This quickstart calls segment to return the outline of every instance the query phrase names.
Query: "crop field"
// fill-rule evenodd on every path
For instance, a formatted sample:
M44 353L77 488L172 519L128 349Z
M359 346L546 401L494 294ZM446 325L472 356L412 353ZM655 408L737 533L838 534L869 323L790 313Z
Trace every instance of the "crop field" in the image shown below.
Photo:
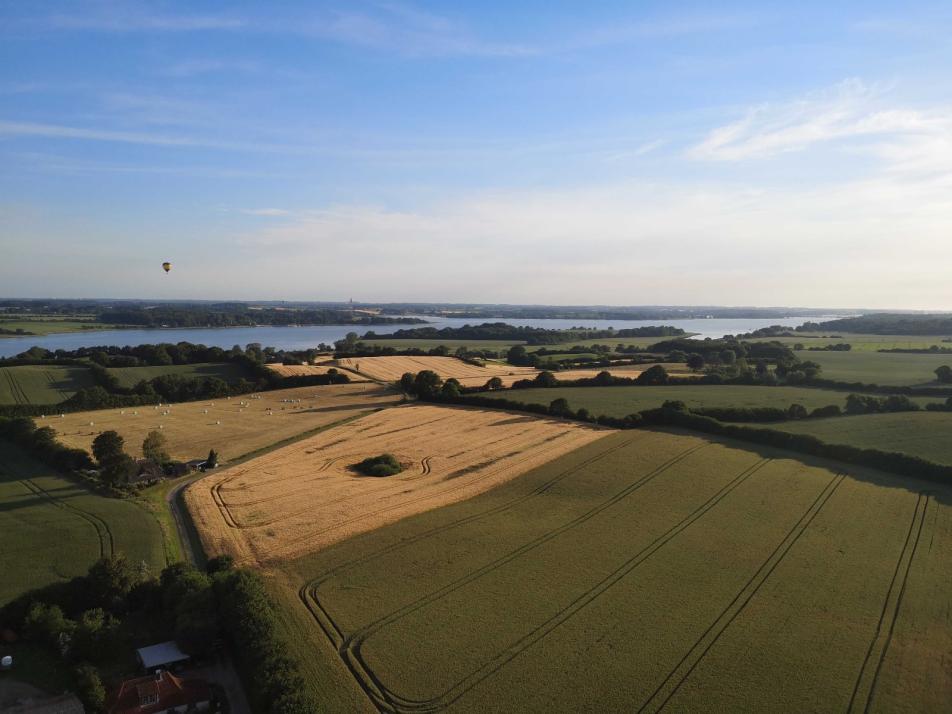
M952 465L952 412L922 412L909 413L875 414L857 416L779 423L770 426L775 429L813 435L829 443L907 453L938 463Z
M166 565L162 533L156 520L134 502L100 496L60 476L6 444L0 444L0 540L4 545L0 550L0 606L26 591L83 574L98 558L122 552L134 562L144 561L156 572Z
M48 334L108 329L116 329L115 325L80 319L59 319L51 317L29 316L23 316L16 319L0 319L0 328L13 331L21 330L25 333L39 336ZM15 336L0 334L0 338Z
M379 381L396 382L407 372L416 373L422 370L431 370L440 375L443 379L456 378L464 385L481 385L494 376L504 377L512 376L518 379L534 377L539 372L531 367L519 367L489 362L483 367L472 365L454 357L422 356L384 356L377 357L343 358L335 361L339 366L359 373Z
M945 710L952 695L949 559L952 555L951 489L815 461L808 464L773 449L748 450L737 445L668 431L615 432L475 498L405 519L279 567L271 584L286 610L284 628L295 631L295 653L304 658L309 683L333 711L441 712L536 711L773 711L912 712Z
M99 410L52 416L37 420L37 425L54 427L61 443L89 450L94 438L103 431L116 429L125 439L127 452L140 455L142 442L149 431L160 429L168 441L168 450L173 458L185 460L205 457L213 447L223 460L232 459L335 422L398 403L401 395L377 384L361 383L296 388L263 392L259 394L162 406Z
M208 555L229 554L245 564L297 557L353 535L373 529L415 513L471 497L580 446L606 436L611 431L558 420L518 416L498 411L426 405L413 405L390 409L344 424L196 482L186 491L186 501ZM359 475L350 468L363 459L385 453L392 453L405 468L400 474L379 478Z
M148 381L157 377L169 374L177 375L186 378L204 378L208 377L217 378L227 382L235 382L240 379L248 376L239 365L228 363L201 363L197 364L152 366L111 368L107 370L117 378L121 387L130 388L144 380Z
M667 386L568 387L520 389L504 392L486 392L484 396L498 396L525 403L547 404L558 398L565 398L572 409L586 408L593 414L621 417L647 409L659 407L667 400L681 400L690 408L707 407L774 407L785 408L796 402L809 409L835 404L843 407L848 393L843 391L781 386L773 387L737 385L671 385ZM914 398L913 400L924 404L939 398Z
M806 347L821 347L832 344L849 343L852 347L852 351L875 352L881 349L927 349L934 345L949 346L949 343L943 343L944 336L877 335L840 332L832 333L798 333L796 337L777 337L755 338L750 341L779 341L790 346L797 344L802 344Z
M329 369L338 369L332 365L299 365L267 364L268 368L283 377L323 375L328 373ZM368 378L358 373L350 371L345 371L344 374L353 382L370 381Z
M952 354L921 354L881 353L868 351L850 352L816 352L802 351L797 353L799 358L816 362L822 366L821 377L841 381L892 386L903 385L937 385L934 371L938 366L947 365L952 366Z
M59 365L24 365L9 367L0 367L0 404L20 404L53 405L68 399L80 389L93 386L94 382L89 370L82 367Z

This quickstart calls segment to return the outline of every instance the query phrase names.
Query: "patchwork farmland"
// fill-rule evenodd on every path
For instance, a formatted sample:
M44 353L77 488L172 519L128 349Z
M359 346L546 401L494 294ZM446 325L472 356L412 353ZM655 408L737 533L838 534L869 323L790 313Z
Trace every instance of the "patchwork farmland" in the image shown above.
M286 623L311 684L333 710L432 711L941 711L952 696L952 680L947 659L952 643L947 564L952 553L951 489L820 462L804 463L776 450L749 450L734 444L659 430L612 433L472 499L414 516L278 566L273 581L275 592L288 609ZM359 702L358 692L363 690L371 706Z
M371 530L413 514L469 498L589 442L605 437L610 431L579 424L475 409L417 405L386 410L333 428L233 468L213 474L190 487L185 498L208 555L229 554L245 564L298 557L355 534ZM390 452L405 466L402 473L382 479L356 475L350 467L364 458Z
M166 437L172 458L187 459L204 457L212 447L227 461L281 441L333 423L399 402L401 397L396 392L376 384L360 383L286 389L263 392L259 395L216 399L153 407L148 406L108 409L48 416L37 420L38 426L53 426L61 443L89 450L94 438L103 431L116 430L125 438L127 451L139 456L142 441L150 431L160 429Z

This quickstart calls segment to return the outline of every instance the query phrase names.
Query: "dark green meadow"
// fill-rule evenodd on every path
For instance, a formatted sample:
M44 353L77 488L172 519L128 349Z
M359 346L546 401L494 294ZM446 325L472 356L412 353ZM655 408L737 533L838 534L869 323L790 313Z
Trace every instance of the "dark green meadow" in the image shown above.
M952 412L921 412L874 414L824 419L783 422L770 425L774 429L815 436L827 443L906 453L940 464L952 465Z
M52 405L64 401L81 389L93 386L94 380L89 370L80 366L50 365L22 365L9 367L0 367L0 405L9 404L19 404Z
M800 359L817 362L822 368L821 376L826 379L852 383L857 382L890 386L937 386L935 369L943 365L952 366L952 354L924 354L890 353L866 351L832 352L803 351L796 353Z
M776 407L785 408L794 403L800 404L809 410L833 404L843 407L848 393L843 391L803 387L730 385L669 385L665 386L566 387L508 390L504 392L486 393L486 396L500 396L525 403L548 404L559 398L565 398L572 409L586 408L593 414L620 417L645 410L659 407L667 400L681 400L690 408L735 407L739 408ZM937 398L914 398L923 405Z
M0 605L29 590L84 574L93 563L101 557L122 552L134 562L146 562L155 573L167 564L161 529L153 516L132 501L101 496L65 478L26 456L16 448L0 442L0 544Z

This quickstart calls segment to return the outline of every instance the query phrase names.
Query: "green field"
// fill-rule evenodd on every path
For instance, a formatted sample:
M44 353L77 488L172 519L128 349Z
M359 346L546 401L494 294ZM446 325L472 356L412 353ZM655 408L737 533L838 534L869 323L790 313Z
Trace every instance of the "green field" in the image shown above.
M270 582L286 611L282 629L295 634L291 652L302 658L308 683L331 711L649 711L941 711L952 697L952 674L946 664L952 641L948 563L952 553L952 491L948 488L815 462L809 465L781 453L667 431L618 432L473 499L411 517L289 564Z
M906 413L880 414L778 423L770 426L775 429L813 435L828 443L852 445L857 447L908 453L938 463L952 465L952 412L908 412Z
M483 393L484 396L501 397L525 403L548 404L558 398L565 398L572 409L587 408L592 414L620 417L648 409L659 407L667 400L681 400L690 408L709 407L772 407L785 408L796 402L809 409L835 404L844 407L848 392L801 387L776 387L725 385L674 385L672 386L583 387L545 388L507 390L503 392ZM915 398L920 404L938 400L938 398Z
M934 370L939 366L946 365L952 366L952 354L921 354L881 353L868 351L848 352L819 352L801 351L796 354L800 359L814 361L822 366L821 378L832 380L891 386L906 385L936 385Z
M145 561L155 573L166 565L162 533L156 520L141 507L130 501L99 496L27 457L12 446L0 443L0 540L4 545L0 550L0 605L29 590L83 574L100 557L121 552L135 562Z
M166 374L173 374L188 378L200 378L211 377L221 379L228 382L234 382L248 375L243 370L239 365L228 363L201 363L197 364L111 368L109 372L117 377L121 387L128 388L134 387L137 383L143 380L147 381Z
M832 333L800 333L793 337L778 337L756 338L749 341L778 341L791 346L798 343L808 347L820 347L831 344L848 343L852 345L852 351L869 351L874 352L881 349L927 349L934 345L950 347L950 343L943 343L944 336L877 335L839 332Z
M93 386L94 381L90 372L86 368L60 365L26 365L10 367L0 367L0 404L22 404L53 405L68 399L80 389Z
M77 332L91 330L114 329L118 326L88 320L76 319L57 319L53 317L44 318L40 317L26 317L14 319L0 319L0 328L13 331L19 330L38 336L57 333ZM0 334L0 338L17 336Z

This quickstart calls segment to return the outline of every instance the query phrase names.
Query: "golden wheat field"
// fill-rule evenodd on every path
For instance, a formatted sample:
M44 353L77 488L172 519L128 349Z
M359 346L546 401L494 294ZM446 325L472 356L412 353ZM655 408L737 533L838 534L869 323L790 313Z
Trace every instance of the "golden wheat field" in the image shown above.
M378 384L361 383L275 390L253 395L174 404L160 407L144 406L121 409L107 409L36 418L38 426L51 426L56 430L59 441L67 445L90 450L94 437L106 430L116 430L125 438L127 452L141 456L141 444L149 431L160 430L166 437L170 456L184 460L204 457L213 447L223 460L232 459L291 437L368 411L395 404L400 401L400 395Z
M332 369L337 369L333 364L319 365L300 365L268 364L267 367L282 377L323 375L328 373ZM351 382L371 381L367 377L355 372L348 371L344 372Z
M186 491L186 502L209 557L227 552L244 564L296 558L359 533L366 532L411 515L471 497L612 432L572 422L469 408L425 405L410 405L374 413L197 481ZM381 478L358 475L349 468L362 459L390 452L406 467L401 474Z
M404 373L416 373L423 370L430 370L436 373L443 379L456 378L463 384L469 386L481 385L494 376L504 378L508 376L517 379L531 378L539 372L532 367L519 367L490 363L482 367L470 364L454 357L426 356L381 356L383 357L343 358L335 361L339 366L357 372L376 380L389 382L398 381Z

